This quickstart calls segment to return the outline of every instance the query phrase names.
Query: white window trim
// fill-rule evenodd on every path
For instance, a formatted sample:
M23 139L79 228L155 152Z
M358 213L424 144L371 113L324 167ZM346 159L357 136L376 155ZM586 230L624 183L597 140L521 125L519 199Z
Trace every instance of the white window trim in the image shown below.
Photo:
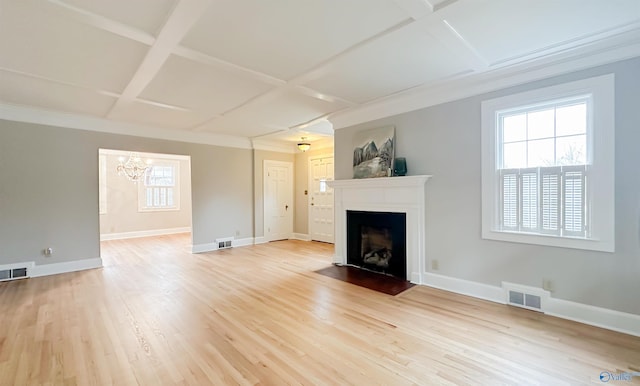
M513 242L609 252L614 252L615 248L615 154L614 127L615 123L614 94L614 74L609 74L484 101L481 108L482 115L481 128L482 214L482 238L486 239ZM498 138L496 128L497 112L512 108L542 103L546 101L581 95L592 94L593 100L591 135L592 141L586 146L593 146L592 157L587 162L591 163L587 185L589 194L590 238L584 238L526 233L498 230L499 203L496 150Z
M180 211L180 192L181 188L180 181L181 168L180 167L180 161L174 160L166 160L153 159L152 165L161 166L170 166L174 168L175 176L174 197L174 207L146 207L146 189L147 187L144 182L144 179L138 183L138 212L155 212L176 211Z

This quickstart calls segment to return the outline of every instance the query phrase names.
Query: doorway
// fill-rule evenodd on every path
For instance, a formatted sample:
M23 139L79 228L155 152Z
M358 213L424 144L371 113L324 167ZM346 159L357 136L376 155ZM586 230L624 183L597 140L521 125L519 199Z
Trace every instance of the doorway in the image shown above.
M192 220L190 156L123 151L106 149L99 149L99 201L100 237L101 241L191 232ZM134 155L139 157L146 167L143 177L134 181L123 172L117 172L118 165L125 162Z

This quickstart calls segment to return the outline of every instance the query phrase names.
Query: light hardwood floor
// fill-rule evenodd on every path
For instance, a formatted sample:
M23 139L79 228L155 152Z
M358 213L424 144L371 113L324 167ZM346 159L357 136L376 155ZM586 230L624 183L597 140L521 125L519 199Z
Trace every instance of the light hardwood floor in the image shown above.
M189 252L190 235L177 235L101 243L105 268L0 284L0 385L58 384L78 385L253 385L312 384L397 385L603 384L599 379L601 372L640 372L640 338L634 337L421 286L417 286L395 297L358 287L312 272L330 264L333 246L316 242L285 241L195 255ZM640 384L640 375L630 381L612 381L608 384Z

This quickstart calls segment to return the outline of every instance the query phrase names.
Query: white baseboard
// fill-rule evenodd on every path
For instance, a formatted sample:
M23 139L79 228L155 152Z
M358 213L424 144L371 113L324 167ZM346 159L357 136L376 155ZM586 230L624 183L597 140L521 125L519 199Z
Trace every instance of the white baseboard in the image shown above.
M254 244L254 238L250 237L249 238L237 239L233 240L232 245L234 247L238 247L249 246Z
M156 236L173 234L182 233L187 233L192 231L191 227L180 227L178 228L173 228L152 230L138 231L104 234L100 234L100 241L114 240L121 239L129 239L134 238Z
M99 258L92 258L72 261L57 263L38 265L34 265L32 269L28 272L30 277L38 277L59 274L78 271L97 268L102 268L102 259L98 257Z
M192 245L192 253L201 253L213 251L218 250L218 244L215 242L211 243L207 243L203 244ZM251 237L247 238L237 239L232 240L232 247L241 247L253 245L255 244L255 239Z
M544 310L545 314L586 324L636 336L640 336L640 315L632 314L608 309L565 300L549 297L545 299ZM425 272L423 285L498 303L505 304L505 294L502 287L494 286L427 272Z
M432 287L478 298L498 303L505 304L504 293L503 288L489 285L432 273L426 271L423 276L424 280L422 284Z
M310 241L311 239L310 235L309 234L293 233L292 235L292 239L294 239L304 241Z
M202 253L207 252L214 251L218 249L218 244L214 242L215 243L208 243L202 244L192 245L192 253Z
M261 237L255 237L254 240L254 244L263 244L268 242L264 236L259 236Z
M560 299L549 298L545 306L545 314L553 316L599 327L636 336L640 336L640 315L632 314L608 309Z

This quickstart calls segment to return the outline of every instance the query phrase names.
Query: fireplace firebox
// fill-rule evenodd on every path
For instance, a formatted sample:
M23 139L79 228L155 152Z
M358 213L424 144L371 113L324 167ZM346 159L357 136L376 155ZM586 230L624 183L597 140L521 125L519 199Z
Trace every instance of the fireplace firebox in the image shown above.
M407 280L406 240L406 213L359 211L347 210L347 264L391 275Z

